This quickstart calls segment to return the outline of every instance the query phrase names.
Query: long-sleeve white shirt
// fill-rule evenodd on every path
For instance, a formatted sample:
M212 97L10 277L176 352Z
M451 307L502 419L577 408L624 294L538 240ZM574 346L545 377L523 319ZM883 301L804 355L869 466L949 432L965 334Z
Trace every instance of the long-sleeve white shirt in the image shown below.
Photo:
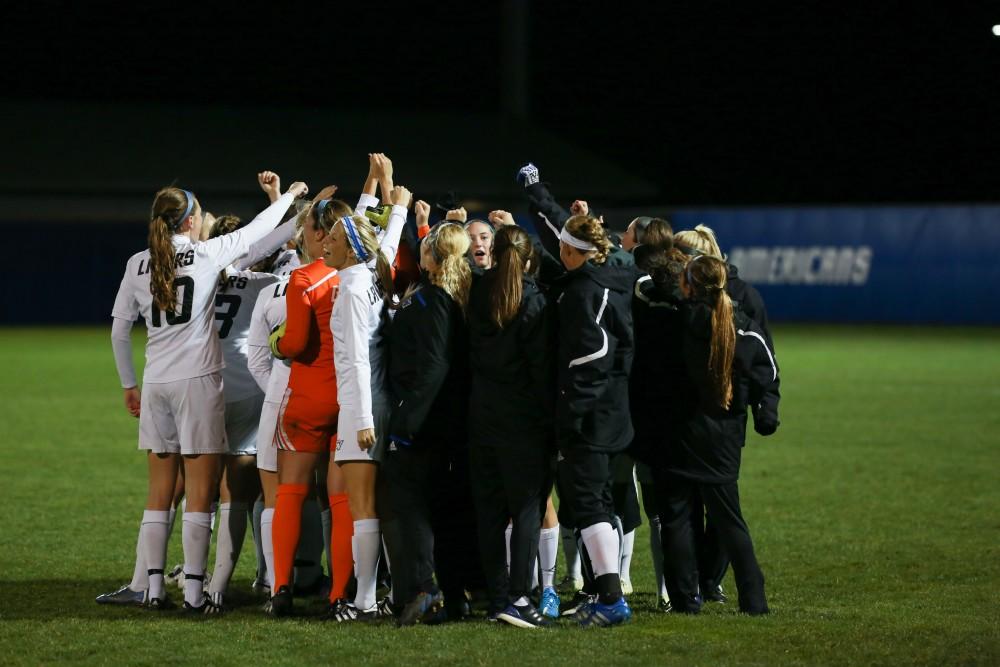
M251 245L263 238L273 229L292 201L293 196L287 192L242 229L202 242L194 242L186 235L174 234L176 307L174 311L164 313L154 305L150 287L150 253L147 249L129 258L111 315L126 321L130 327L140 315L145 319L148 333L144 382L162 383L197 377L221 370L224 365L221 348L215 326L215 298L220 271L248 252ZM130 355L115 354L121 383L134 382L135 374ZM115 336L121 341L122 335L120 325Z
M336 370L338 399L342 414L352 416L355 420L354 431L374 428L374 418L372 412L372 396L381 392L384 370L380 348L379 330L383 306L383 290L374 271L378 258L372 258L365 264L359 264L339 270L340 281L332 312L330 324L334 342L334 361ZM391 265L395 257L406 216L405 207L393 206L387 228L380 241L380 250Z

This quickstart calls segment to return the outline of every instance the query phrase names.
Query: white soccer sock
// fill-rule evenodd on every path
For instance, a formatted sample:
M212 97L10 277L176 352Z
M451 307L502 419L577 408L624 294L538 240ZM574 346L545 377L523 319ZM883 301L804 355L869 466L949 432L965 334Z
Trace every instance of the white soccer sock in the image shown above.
M216 524L217 513L219 508L219 503L216 501L210 504L210 512L209 527L210 531L214 530L214 527Z
M184 599L190 606L199 607L203 604L204 595L203 591L206 566L211 538L211 514L204 512L185 512L183 516L182 535L184 559Z
M264 509L264 505L263 500L258 499L254 504L252 511L251 527L255 548L256 565L257 577L266 576L266 570L261 533L261 516Z
M515 606L523 606L529 604L529 600L526 596L522 596L514 600L512 604Z
M562 540L564 554L567 566L567 574L575 580L582 579L582 573L580 556L574 531L566 527L560 526L560 532Z
M333 571L331 549L332 519L331 509L327 507L320 512L323 541L324 546L323 550L326 560L327 571L331 579Z
M294 576L292 580L296 586L307 588L316 584L323 575L322 560L324 552L322 518L319 502L314 498L307 498L302 505L300 538L295 558Z
M581 530L581 535L590 557L595 578L608 574L619 574L620 561L619 556L619 541L617 532L610 523L604 522L589 526Z
M230 580L239 558L247 527L247 504L239 502L220 504L218 513L219 519L219 524L216 536L216 550L215 565L209 592L213 594L226 592Z
M132 579L128 586L132 591L143 591L148 589L148 573L143 552L143 540L142 521L137 536L135 565Z
M538 558L540 566L541 578L541 586L543 589L553 587L555 578L559 538L559 527L553 527L551 528L541 528L540 533L538 552Z
M268 584L273 594L277 591L274 590L274 565L273 528L274 508L265 508L261 514L261 540Z
M354 603L356 608L360 610L367 610L374 606L376 593L378 561L381 548L380 529L380 523L378 519L354 520L354 534L352 538L352 545L357 583L357 593Z
M623 540L619 574L622 579L630 581L630 567L634 549L635 530L625 533Z
M164 578L163 571L165 566L167 546L169 535L169 515L167 511L146 510L143 515L143 519L140 530L140 541L143 551L143 560L147 568L149 597L164 599Z
M660 598L667 598L667 593L664 572L664 556L662 548L660 530L660 523L658 515L650 518L650 527L649 540L655 576L657 584L657 588Z
M506 557L508 576L510 572L511 552L512 523L511 525L509 522L505 530Z

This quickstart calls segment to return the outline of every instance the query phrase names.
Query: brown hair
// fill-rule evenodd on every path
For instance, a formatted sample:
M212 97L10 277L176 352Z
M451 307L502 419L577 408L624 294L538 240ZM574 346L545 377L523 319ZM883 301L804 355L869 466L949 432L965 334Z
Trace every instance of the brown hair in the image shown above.
M686 280L697 298L704 300L712 307L710 352L708 362L710 377L713 383L716 403L724 409L729 409L733 397L732 378L732 367L735 351L736 334L731 300L725 290L727 278L727 266L722 260L711 256L704 255L693 258L688 264L685 273Z
M353 209L344 201L337 199L332 199L324 208L322 216L323 220L317 219L317 210L319 202L312 203L309 207L300 212L297 223L297 232L294 238L298 252L305 263L318 259L309 256L304 237L303 239L305 222L310 218L315 221L315 226L328 233L338 218L353 215ZM328 219L328 215L333 215L332 219Z
M528 264L534 255L534 249L529 236L523 229L512 225L508 225L495 232L492 250L495 274L495 278L490 287L490 318L498 327L503 328L515 318L520 309L523 292L523 278L528 269Z
M216 218L209 235L210 239L230 233L236 230L242 225L242 221L238 216L227 214ZM226 268L219 272L219 290L225 291L227 284Z
M573 237L590 243L596 247L596 253L592 260L595 264L604 264L612 248L611 243L603 226L597 218L585 215L575 215L566 220L565 227Z
M176 295L174 283L175 271L175 252L172 241L173 234L178 233L185 219L184 215L188 208L188 196L182 189L169 187L160 190L156 195L152 206L148 237L150 256L150 288L154 305L162 311L173 311L176 307ZM198 201L194 199L189 216L200 208Z
M645 227L641 235L641 244L645 246L651 246L664 251L670 250L673 246L673 233L671 225L666 220L659 218L653 218Z

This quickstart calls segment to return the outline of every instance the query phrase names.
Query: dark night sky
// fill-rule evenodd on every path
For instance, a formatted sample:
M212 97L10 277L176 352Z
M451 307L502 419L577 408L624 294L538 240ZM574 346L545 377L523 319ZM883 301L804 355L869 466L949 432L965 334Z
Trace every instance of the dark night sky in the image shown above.
M1000 41L990 30L1000 22L1000 3L898 2L837 3L808 1L780 3L655 3L529 2L529 120L661 184L663 198L690 204L997 200L995 182L1000 171L1000 135L991 127L1000 114ZM0 96L7 100L187 102L247 106L390 106L402 112L419 109L501 110L501 3L412 3L403 8L381 3L306 5L306 9L276 4L269 10L252 10L244 3L227 2L180 11L175 4L121 11L106 3L39 2L8 6L0 55L4 60Z

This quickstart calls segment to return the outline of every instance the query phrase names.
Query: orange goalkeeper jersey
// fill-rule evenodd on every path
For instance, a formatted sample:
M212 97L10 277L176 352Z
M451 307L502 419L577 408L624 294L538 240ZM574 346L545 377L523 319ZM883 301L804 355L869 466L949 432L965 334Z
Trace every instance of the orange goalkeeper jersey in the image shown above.
M286 332L278 344L279 351L292 361L289 384L292 394L328 403L337 403L337 388L333 349L333 338L330 326L330 319L339 278L336 269L328 268L321 259L293 271L290 276L286 296Z

